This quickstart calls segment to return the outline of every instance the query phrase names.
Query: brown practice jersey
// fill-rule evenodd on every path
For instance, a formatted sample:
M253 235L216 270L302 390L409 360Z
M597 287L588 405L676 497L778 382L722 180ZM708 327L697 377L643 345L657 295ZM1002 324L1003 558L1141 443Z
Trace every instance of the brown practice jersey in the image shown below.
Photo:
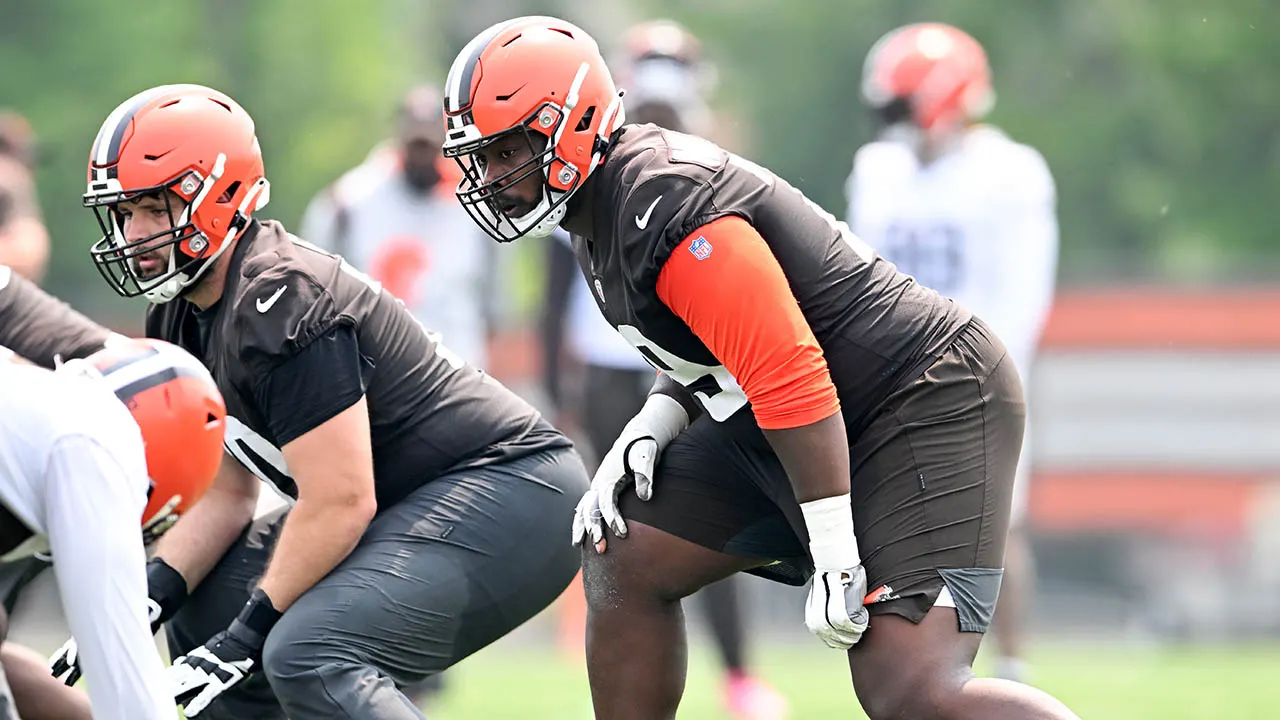
M863 429L880 400L907 379L918 376L970 319L971 313L899 272L830 215L776 175L705 140L641 124L620 130L606 159L574 205L591 211L590 237L574 236L575 252L605 317L655 365L685 386L715 420L724 420L748 405L752 387L774 388L773 397L794 392L768 376L803 353L788 354L792 336L816 338L820 351L811 353L817 376L824 357L851 439ZM756 271L761 261L781 270L778 285L725 289L735 266ZM777 416L785 411L761 408L762 393L756 392L753 409L760 428L781 428L817 421L835 409L807 418ZM736 221L759 248L756 255L741 236L718 231ZM760 370L750 383L730 370L754 365ZM773 308L799 305L793 323ZM722 339L720 358L705 343L711 335ZM684 304L676 312L663 295L683 297ZM688 320L695 315L704 319L698 333ZM778 356L762 364L756 358L771 354ZM727 271L711 272L722 260Z
M226 449L247 468L285 494L297 498L297 488L279 449L366 396L370 417L376 494L379 507L386 508L431 479L449 472L496 463L570 443L532 407L485 373L462 362L416 321L399 300L344 261L288 234L278 222L254 222L232 249L222 299L204 312L182 299L148 308L147 335L179 344L205 361L224 396L228 412Z
M56 356L67 359L84 357L102 348L110 332L39 288L4 265L0 265L0 344L36 364L48 368L54 367Z

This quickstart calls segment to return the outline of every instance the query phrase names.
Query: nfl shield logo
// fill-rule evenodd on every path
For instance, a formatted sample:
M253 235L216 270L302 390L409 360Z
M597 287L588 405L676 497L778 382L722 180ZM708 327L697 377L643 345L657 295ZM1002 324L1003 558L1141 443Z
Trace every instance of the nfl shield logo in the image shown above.
M603 303L605 298L601 281L597 276L594 280L594 286L598 296Z
M701 236L700 236L692 242L689 249L692 254L700 261L708 258L713 250L712 245Z

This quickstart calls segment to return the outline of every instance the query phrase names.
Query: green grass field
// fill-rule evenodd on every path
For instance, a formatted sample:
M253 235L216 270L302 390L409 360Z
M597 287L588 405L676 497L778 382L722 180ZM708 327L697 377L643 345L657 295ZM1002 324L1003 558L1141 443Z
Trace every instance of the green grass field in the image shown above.
M1193 646L1162 648L1113 644L1041 645L1032 656L1036 684L1058 696L1086 720L1280 720L1280 644L1248 646ZM591 716L585 670L547 649L499 643L458 666L449 676L447 692L427 714L433 720L510 719L534 720L588 720ZM800 644L759 646L754 653L761 674L789 697L793 719L863 718L849 684L847 667L840 655ZM680 718L718 720L729 718L720 708L718 671L705 648L694 648Z

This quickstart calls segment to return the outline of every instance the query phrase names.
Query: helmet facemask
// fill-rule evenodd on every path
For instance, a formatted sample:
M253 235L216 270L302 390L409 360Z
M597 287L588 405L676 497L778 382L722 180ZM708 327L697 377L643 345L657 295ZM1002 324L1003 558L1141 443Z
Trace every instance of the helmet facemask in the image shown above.
M476 223L499 242L509 242L521 237L546 237L556 229L567 211L566 203L582 182L583 176L574 165L559 157L556 150L568 112L552 103L544 103L523 122L507 130L467 142L446 146L445 155L455 159L463 172L456 195ZM529 160L496 178L487 179L476 161L476 152L511 137L521 137L529 149ZM510 217L503 212L500 196L503 190L523 182L536 174L542 178L541 198L530 211L519 217ZM551 182L553 165L559 165L554 186Z
M125 297L143 296L155 303L170 302L194 285L229 244L228 240L249 224L246 210L264 205L268 194L265 178L247 192L224 237L217 244L196 225L195 216L223 175L224 157L220 155L209 177L203 177L198 171L190 170L164 184L141 188L123 189L117 180L108 180L106 188L97 183L83 197L83 205L92 209L104 236L91 247L90 254L101 275L116 292ZM166 204L171 227L140 239L129 240L125 237L119 203L148 196L158 197ZM153 278L142 278L137 262L144 256L166 247L171 248L165 270ZM191 199L179 210L174 196ZM238 188L237 182L223 194L232 197Z

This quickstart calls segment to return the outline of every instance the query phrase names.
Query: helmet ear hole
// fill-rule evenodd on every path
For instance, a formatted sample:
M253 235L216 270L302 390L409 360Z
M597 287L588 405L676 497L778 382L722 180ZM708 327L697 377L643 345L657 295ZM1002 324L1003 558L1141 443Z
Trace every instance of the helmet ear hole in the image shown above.
M238 191L242 183L238 180L231 183L231 184L218 198L216 202L219 204L228 204Z
M583 115L575 127L575 132L579 133L584 132L590 129L593 117L597 107L593 105L587 108Z

